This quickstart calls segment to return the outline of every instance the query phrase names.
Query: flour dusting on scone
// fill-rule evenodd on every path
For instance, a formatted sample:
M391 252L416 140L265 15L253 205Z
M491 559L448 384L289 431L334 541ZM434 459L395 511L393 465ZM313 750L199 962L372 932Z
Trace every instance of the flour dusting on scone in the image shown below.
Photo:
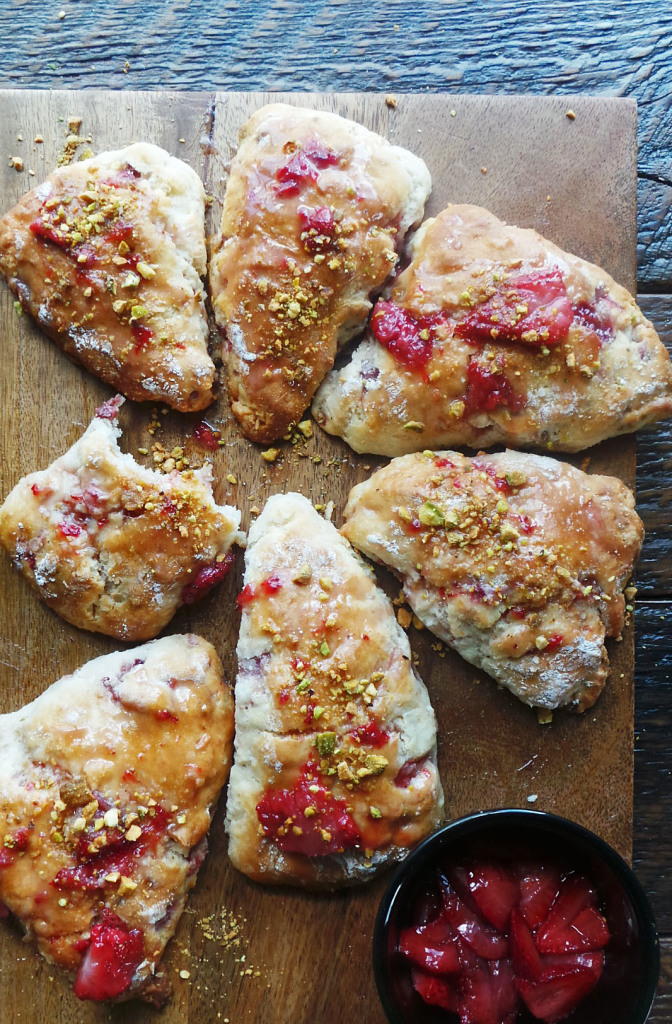
M126 640L145 640L156 636L183 603L189 605L203 596L225 576L233 561L232 544L241 542L239 509L231 506L218 506L213 502L210 464L196 470L163 475L139 465L130 454L121 453L117 441L121 432L115 420L121 397L104 403L80 440L46 469L21 478L0 509L0 541L26 579L51 608L73 625Z
M620 635L626 609L623 591L641 549L643 531L631 491L617 478L587 474L554 459L509 451L470 459L448 450L399 457L350 492L342 533L367 556L385 564L403 579L405 598L425 625L470 662L483 669L528 705L550 710L565 705L579 712L591 706L604 688L609 666L603 639Z
M100 657L50 686L37 700L18 711L0 717L0 910L13 912L43 956L76 976L74 990L81 999L124 1000L135 997L161 1005L170 994L170 984L157 968L167 942L173 934L206 852L212 809L230 771L233 733L233 701L214 648L200 637L171 636L137 648Z
M105 153L58 169L0 220L0 269L25 310L29 311L41 327L68 355L131 399L163 402L182 411L200 410L212 402L215 367L208 353L208 330L201 279L206 270L204 211L206 194L195 170L154 145L138 143L119 151Z
M394 270L407 230L420 221L432 181L423 161L358 124L328 112L276 104L259 109L242 129L240 146L230 168L221 227L210 266L212 300L217 322L225 337L223 353L233 411L247 437L266 442L282 437L308 406L318 385L332 365L338 347L364 326L375 294Z
M376 586L368 569L332 525L321 518L304 496L290 494L272 496L249 532L244 589L240 596L242 619L237 655L235 759L228 792L227 817L230 856L235 866L257 881L329 888L366 880L387 863L396 860L440 823L444 801L436 766L436 724L427 692L413 669L408 639L397 623L390 602Z
M348 365L331 373L316 396L312 413L323 428L344 438L355 450L393 456L421 450L465 445L480 448L502 442L512 446L577 451L672 414L672 369L666 349L628 291L616 283L604 270L558 248L534 231L505 225L488 211L469 205L448 207L435 219L426 221L413 239L411 264L396 279L388 297L376 304L367 335Z

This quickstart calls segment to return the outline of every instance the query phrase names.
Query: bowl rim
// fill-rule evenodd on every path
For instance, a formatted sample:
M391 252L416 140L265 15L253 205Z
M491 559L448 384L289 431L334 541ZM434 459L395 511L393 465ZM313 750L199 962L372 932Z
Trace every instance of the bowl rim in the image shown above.
M374 926L372 948L374 977L380 1001L390 1024L408 1024L408 1018L402 1015L387 986L385 936L392 911L412 868L428 860L434 847L439 847L447 836L458 837L463 834L477 833L493 826L508 823L517 818L522 826L530 826L541 834L544 830L551 833L565 832L575 839L586 842L616 874L621 882L633 908L638 924L642 954L643 973L639 993L628 1024L645 1024L650 1014L658 986L660 971L660 953L658 933L650 902L632 868L618 852L599 836L580 824L550 812L526 808L501 808L475 812L449 822L428 836L412 849L396 869L381 899Z

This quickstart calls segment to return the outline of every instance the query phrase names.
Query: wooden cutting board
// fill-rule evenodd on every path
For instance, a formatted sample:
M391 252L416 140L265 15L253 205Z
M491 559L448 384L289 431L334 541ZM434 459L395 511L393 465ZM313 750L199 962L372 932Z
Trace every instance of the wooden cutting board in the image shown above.
M95 152L142 140L154 142L191 164L202 175L213 200L207 229L216 230L228 168L242 123L260 104L278 98L351 116L426 159L435 185L426 213L435 215L448 201L483 204L508 222L536 228L561 246L604 266L620 282L634 291L636 246L636 105L621 99L403 95L394 109L378 94L336 95L11 92L1 92L0 153L23 158L23 171L0 168L0 213L52 171L65 144L69 116L78 116ZM385 878L356 891L320 896L254 885L233 870L227 860L222 800L211 831L210 853L165 959L176 992L161 1021L332 1024L364 1017L373 1024L383 1022L369 962L373 923ZM611 680L595 707L580 718L558 712L550 725L539 725L533 712L422 631L411 630L411 643L438 716L440 768L450 819L485 807L526 806L557 812L592 828L628 858L631 852L633 733L633 630L629 625L621 642L610 642ZM0 285L1 366L0 387L0 494L2 499L22 475L47 466L79 437L110 389L70 362L27 319L16 316L9 290ZM227 441L214 456L215 498L241 507L244 527L273 491L299 490L318 504L334 503L333 520L338 526L349 489L385 461L358 455L318 430L301 452L285 442L279 462L269 466L236 429L224 394L206 416ZM3 556L0 560L0 711L11 711L35 698L53 681L88 660L120 646L111 639L75 630L43 606ZM0 1005L4 1022L155 1022L156 1013L137 1003L111 1009L78 1002L64 977L21 944L18 929L6 924L0 929ZM243 558L239 551L235 570L215 595L173 619L170 632L196 631L214 643L233 681L238 620L234 597L241 585ZM160 430L150 436L151 407L127 403L121 411L124 448L146 463L138 447L184 445L191 455L206 455L189 437L199 417L159 412ZM634 486L634 442L628 438L600 445L589 453L588 470L613 473ZM381 569L378 578L391 596L399 587Z

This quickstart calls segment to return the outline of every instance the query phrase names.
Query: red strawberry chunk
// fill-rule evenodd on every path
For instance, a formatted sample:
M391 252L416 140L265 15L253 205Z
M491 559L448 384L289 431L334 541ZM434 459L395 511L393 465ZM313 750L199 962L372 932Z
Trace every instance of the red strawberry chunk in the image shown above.
M518 999L513 972L509 960L500 960L490 962L482 961L480 967L470 969L461 975L458 984L460 998L459 1011L461 1024L514 1024L518 1003Z
M413 986L425 1003L441 1007L449 1012L458 1012L459 1003L457 989L446 979L442 979L413 967L411 974Z
M519 886L516 877L499 865L482 863L467 869L467 883L473 900L483 917L501 931L508 930L510 914L519 897Z
M586 968L591 971L597 984L601 975L604 965L605 957L602 951L589 952L555 955L548 955L541 958L543 962L543 979L546 980L571 973L578 968Z
M74 991L79 998L100 1001L116 997L128 989L138 966L144 958L144 943L142 933L139 929L128 929L122 920L110 911L104 909L101 920L91 927L91 938L75 980Z
M507 278L493 296L466 315L455 331L466 340L476 342L516 342L536 347L554 345L566 338L574 317L574 311L567 294L563 278L558 269L534 271L525 275Z
M591 951L600 949L608 943L610 935L606 920L596 907L589 906L574 918L570 931L576 934L575 942L580 944L575 945L567 952Z
M561 953L573 951L572 942L580 940L569 932L570 925L585 908L596 905L596 893L584 877L572 874L562 884L560 891L545 920L540 926L536 936L537 947L541 953ZM587 948L580 944L573 949Z
M509 959L490 962L490 969L496 1005L497 1007L499 1024L514 1024L517 1015L519 1004L519 996L515 984L515 976L513 966Z
M516 978L516 986L523 1000L531 1013L545 1024L553 1024L569 1014L594 987L596 983L593 972L588 967L579 967L570 973L534 982L521 978Z
M478 956L488 959L498 959L507 955L508 945L506 938L485 922L470 909L457 895L451 888L447 880L442 878L443 886L442 892L443 916Z
M536 867L523 869L520 879L520 910L527 924L531 929L535 929L546 917L560 890L561 880L559 872L555 868Z
M517 976L533 980L538 978L543 974L544 964L535 944L533 935L519 909L515 908L511 915L511 922L510 945L514 969Z
M454 932L446 922L440 918L433 922L415 927L410 927L402 930L399 939L399 950L407 958L430 973L449 973L457 971L459 967L457 950L454 943Z
M228 574L234 562L234 555L229 551L223 560L200 568L193 580L185 586L182 592L182 602L187 605L192 605L202 598Z

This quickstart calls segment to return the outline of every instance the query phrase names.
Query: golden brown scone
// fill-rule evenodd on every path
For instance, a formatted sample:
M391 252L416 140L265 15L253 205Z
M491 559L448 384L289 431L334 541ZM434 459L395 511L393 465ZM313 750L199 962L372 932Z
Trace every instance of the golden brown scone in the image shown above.
M400 456L350 492L342 533L365 554L387 565L403 579L405 597L424 624L470 662L487 672L529 706L550 709L566 705L579 712L591 706L600 694L609 673L604 636L618 636L624 623L625 603L622 591L641 549L643 531L631 491L617 478L587 474L554 459L511 451L470 459L450 451Z
M230 856L235 866L257 881L330 888L367 880L383 866L404 856L408 848L440 824L444 800L436 766L436 723L426 690L412 667L408 639L397 623L390 602L376 586L369 570L331 524L321 518L307 499L297 494L273 495L250 530L246 559L245 586L240 596L242 618L237 654L235 759L228 792L227 823Z
M230 546L241 541L239 510L232 506L218 506L213 502L210 464L194 471L164 475L137 464L131 455L120 452L117 439L121 432L115 420L122 397L105 402L80 440L48 468L20 479L0 509L0 543L9 553L18 569L52 609L75 626L126 640L147 640L157 635L181 605L194 603L225 576L233 560Z
M266 442L280 437L302 416L323 376L332 367L337 347L363 327L371 306L370 296L380 288L397 264L399 248L409 228L420 221L431 186L429 171L420 159L354 122L330 113L277 104L259 109L242 129L239 151L233 161L225 195L221 230L210 265L211 296L217 321L225 336L223 351L233 412L247 437Z
M194 170L156 146L140 143L58 169L0 220L0 270L24 308L34 316L42 330L76 361L131 399L164 402L181 411L201 410L213 401L214 365L207 350L208 332L200 277L206 270L203 185Z
M97 658L57 682L31 704L0 719L0 909L12 911L46 958L76 975L75 992L81 999L142 999L161 1005L170 993L169 981L156 970L166 944L173 934L205 854L212 809L228 775L232 753L233 702L215 649L201 637L171 636L142 647Z
M577 451L612 436L632 431L672 413L672 370L666 350L629 293L601 269L558 248L534 231L506 225L483 208L451 205L435 219L426 221L414 237L411 264L395 281L388 300L377 302L367 336L346 366L329 374L313 402L314 417L327 431L343 437L355 450L392 456L425 449L466 445L477 448L503 442L512 446Z

